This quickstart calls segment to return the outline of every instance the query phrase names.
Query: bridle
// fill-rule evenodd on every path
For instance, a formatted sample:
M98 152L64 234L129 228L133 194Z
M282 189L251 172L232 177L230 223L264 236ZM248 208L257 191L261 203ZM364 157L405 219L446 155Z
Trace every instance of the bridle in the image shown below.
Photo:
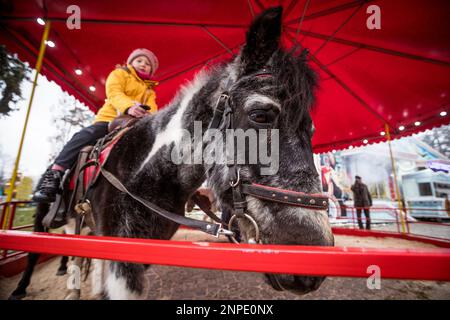
M249 183L242 181L240 174L240 170L233 161L232 163L227 163L228 169L228 179L232 194L234 215L231 218L228 224L229 231L235 219L245 219L249 220L255 229L255 237L249 240L250 243L260 243L258 226L255 220L247 212L247 203L245 195L249 195L261 199L265 201L281 203L287 205L300 207L317 210L328 210L328 197L318 194L308 194L301 192L267 186L254 183ZM259 70L243 77L232 85L230 79L226 82L225 89L218 99L212 120L209 129L216 129L221 128L235 130L233 118L235 105L232 100L230 93L237 84L245 80L255 77L269 77L273 76L268 68L263 68ZM232 236L233 241L237 243L236 239Z
M318 194L308 194L301 192L267 186L254 183L249 183L242 181L240 174L240 170L233 161L232 163L227 163L228 169L228 181L231 189L233 202L233 214L228 223L228 230L232 230L233 223L237 219L248 219L255 231L255 238L248 238L248 243L262 243L258 225L251 215L247 214L247 201L244 195L249 195L265 201L281 203L286 205L324 211L328 209L328 197ZM253 77L269 77L273 76L268 68L263 68L244 77L231 85L229 79L217 102L212 120L209 129L218 129L222 124L225 129L235 129L233 119L235 105L232 100L230 93L236 85L240 82ZM266 274L270 284L276 290L281 291L285 290L277 275L273 274ZM235 239L234 234L230 237L236 244L240 243Z
M206 233L216 236L223 235L230 236L237 243L231 228L231 227L236 218L244 218L250 220L255 229L255 238L249 240L249 243L260 243L258 226L255 220L247 213L247 202L244 195L249 195L267 201L281 203L287 205L303 207L308 209L321 210L327 210L328 206L328 198L322 195L316 194L310 194L256 184L243 182L240 176L240 171L234 163L227 163L229 170L229 185L232 191L234 213L228 224L228 229L221 227L226 223L210 223L178 215L168 211L141 197L129 191L116 176L101 166L99 170L109 183L122 192L127 194L132 198L158 215L175 223L199 230ZM234 106L230 97L230 93L238 83L253 77L269 77L273 75L266 67L255 72L243 77L234 83L228 78L224 91L221 94L217 102L213 117L209 127L211 129L218 129L223 123L226 129L234 129L233 117L234 113ZM214 217L216 221L221 221L218 217ZM214 215L209 211L208 216Z

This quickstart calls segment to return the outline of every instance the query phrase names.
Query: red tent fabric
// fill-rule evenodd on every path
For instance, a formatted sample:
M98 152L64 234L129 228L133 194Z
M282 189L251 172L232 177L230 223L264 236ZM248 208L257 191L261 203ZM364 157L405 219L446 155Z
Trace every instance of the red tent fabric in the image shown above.
M56 43L54 48L47 47L42 73L95 111L102 105L105 98L104 85L106 77L116 64L124 62L131 50L138 47L147 47L154 51L160 60L160 68L154 77L161 82L157 92L157 102L162 107L173 97L179 87L205 65L230 58L232 52L237 53L244 40L246 30L253 17L265 8L281 4L284 8L282 44L289 48L296 40L311 51L311 66L319 72L320 82L317 105L313 113L316 130L313 142L315 152L323 152L355 146L382 141L387 137L380 135L386 122L390 125L394 138L449 123L450 77L450 22L448 15L450 4L445 0L380 0L374 1L330 0L226 0L182 0L160 1L133 0L127 1L110 0L106 2L85 0L70 1L22 0L14 1L0 0L0 39L10 52L18 53L20 58L34 65L43 29L35 20L39 17L53 21L49 38ZM74 3L81 9L81 30L71 30L66 27L67 8ZM369 30L365 22L372 15L366 12L370 5L377 5L381 11L381 29ZM84 72L80 77L73 72L78 67ZM93 84L95 92L88 90Z

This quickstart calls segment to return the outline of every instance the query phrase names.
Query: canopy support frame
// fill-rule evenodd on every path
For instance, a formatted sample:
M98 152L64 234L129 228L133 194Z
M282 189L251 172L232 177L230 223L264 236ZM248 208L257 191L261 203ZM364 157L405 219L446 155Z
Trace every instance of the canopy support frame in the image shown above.
M45 25L44 31L42 37L38 56L36 64L36 70L29 102L28 104L27 111L24 123L18 150L11 179L10 180L10 186L8 190L7 195L6 202L11 202L15 188L14 188L17 178L17 174L21 156L25 137L32 105L37 84L38 77L42 66L43 58L45 53L46 43L50 30L51 23L48 20ZM9 219L10 212L9 207L7 207L3 224L2 228L6 230Z
M389 123L385 123L385 130L389 148L391 162L394 181L394 187L398 204L399 211L399 215L402 229L402 233L406 233L405 220L404 218L408 218L403 216L403 212L405 212L402 200L401 201L401 196L397 178L395 157L394 159L391 143L391 139L390 128L388 124Z

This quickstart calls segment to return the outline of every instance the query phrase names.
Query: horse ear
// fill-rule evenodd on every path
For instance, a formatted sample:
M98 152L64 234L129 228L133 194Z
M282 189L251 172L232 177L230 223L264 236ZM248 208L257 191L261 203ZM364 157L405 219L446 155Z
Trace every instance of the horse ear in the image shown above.
M245 73L253 71L263 67L268 61L272 55L278 48L281 34L282 18L282 6L268 9L259 15L252 23L247 33L246 42L241 55L242 68Z

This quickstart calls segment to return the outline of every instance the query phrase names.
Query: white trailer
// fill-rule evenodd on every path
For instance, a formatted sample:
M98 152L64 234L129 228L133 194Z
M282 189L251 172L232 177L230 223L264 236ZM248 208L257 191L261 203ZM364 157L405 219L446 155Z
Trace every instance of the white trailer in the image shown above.
M446 211L445 200L446 196L450 198L450 177L449 173L437 172L428 169L402 175L402 184L403 194L406 202L406 206L410 209L409 213L416 218L443 219L448 219L449 215Z

